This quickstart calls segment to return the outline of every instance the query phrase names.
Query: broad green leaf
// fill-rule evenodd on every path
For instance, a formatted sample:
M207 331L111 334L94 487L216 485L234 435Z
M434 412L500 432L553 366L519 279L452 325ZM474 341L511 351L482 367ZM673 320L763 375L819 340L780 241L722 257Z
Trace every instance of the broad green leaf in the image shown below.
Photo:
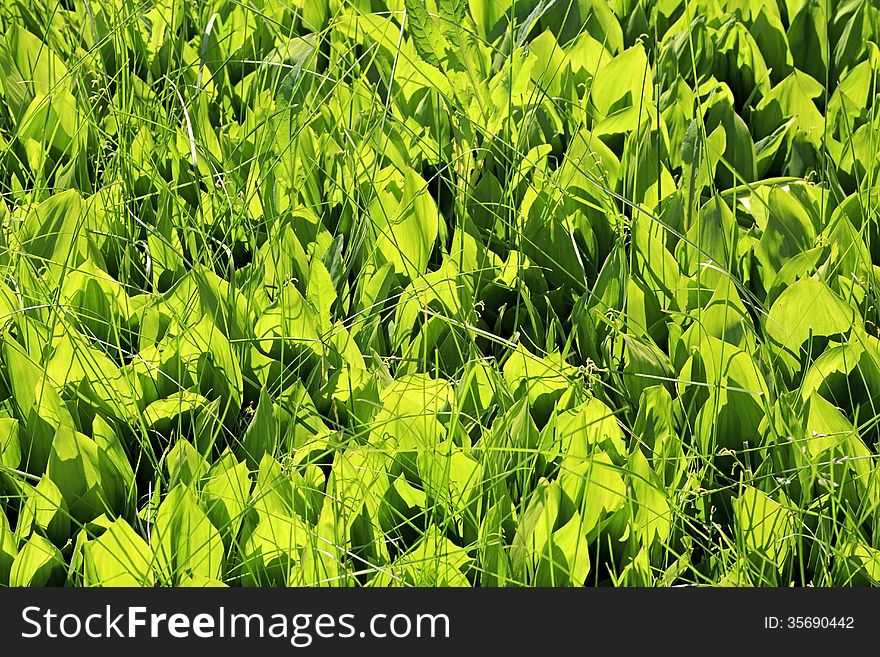
M627 451L625 440L617 416L612 409L598 399L594 398L574 408L559 412L548 426L552 437L552 454L560 456L563 460L563 467L575 467L598 450L606 453L614 459L619 461L625 458Z
M550 354L545 357L536 356L526 349L523 345L519 345L504 364L503 371L504 378L514 395L527 397L537 422L544 423L555 405L570 386L574 371L572 367L566 364L559 354Z
M165 456L165 465L168 475L169 488L173 488L179 483L195 489L199 487L202 478L208 470L210 464L187 439L183 439L175 442Z
M271 399L264 389L260 391L260 396L256 411L242 438L241 450L249 468L255 471L259 466L264 454L272 455L276 453L280 440L280 432L273 408L273 404Z
M405 554L400 556L391 565L380 570L370 582L370 586L468 587L469 583L463 572L471 561L466 550L450 541L435 525L431 525L423 534L415 546Z
M4 361L8 370L17 373L10 381L10 387L18 418L23 424L24 431L20 433L22 457L22 468L34 474L41 474L45 471L56 429L74 430L75 424L69 411L50 382L47 376L18 343L14 342L8 338L4 340L3 351Z
M847 543L835 549L836 556L835 567L836 575L841 585L846 586L854 585L859 586L877 586L880 581L880 551L851 538Z
M21 463L21 445L19 437L19 421L14 418L0 418L0 465L6 468L17 469Z
M111 512L120 507L122 500L118 497L119 489L115 499L108 499L107 493L114 488L104 486L102 480L98 444L93 440L79 432L61 426L56 432L46 472L47 476L56 484L63 495L71 516L76 521L80 523L88 522L105 512Z
M558 477L559 485L580 514L583 532L588 535L594 534L601 521L622 508L630 497L627 487L619 468L615 467L608 455L602 452L597 452L592 456L579 462L568 462Z
M509 26L507 21L512 5L512 0L468 0L469 12L480 31L481 36L489 41L493 41Z
M223 542L219 533L200 506L196 497L186 485L180 484L168 493L160 505L151 529L151 542L159 581L167 585L174 585L190 574L217 579L221 576L225 558Z
M125 520L120 518L114 522L100 537L86 542L83 548L83 582L85 586L116 587L152 586L155 580L155 576L152 571L152 554L149 547L142 537L137 534Z
M540 29L549 28L554 31L558 42L563 45L584 32L588 33L591 37L604 44L611 53L616 53L623 49L623 35L622 30L609 4L601 0L575 0L571 2L542 3L547 10L540 14L538 25Z
M431 448L418 452L417 459L419 471L427 495L439 506L455 516L462 514L477 492L481 473L480 464L463 452L449 440Z
M63 557L59 549L42 536L33 534L21 548L14 560L10 569L9 584L13 587L35 587L58 586L64 585L66 578L66 568Z
M67 190L52 196L31 208L18 230L17 238L23 250L31 256L36 267L48 267L53 274L56 282L61 282L61 272L78 266L89 258L101 265L102 257L88 237L83 221L83 204L81 196L74 190Z
M216 528L220 531L227 547L237 534L249 506L251 483L246 463L238 463L228 451L213 465L206 475L202 489L202 496L207 514Z
M861 324L861 320L854 309L846 304L824 283L811 278L805 278L799 280L782 292L772 306L765 322L765 330L770 341L777 349L778 358L790 368L795 368L803 357L804 349L816 354L815 348L806 343L810 340L848 333L850 329Z
M67 503L58 487L49 476L44 476L29 492L18 518L17 531L19 538L24 539L36 532L46 537L57 546L64 546L71 534L71 518Z
M0 514L0 585L9 585L9 580L11 568L18 551L18 547L15 535L9 526L9 522L5 514Z
M623 52L598 72L591 86L590 98L596 109L598 123L594 130L597 135L619 134L637 129L647 118L653 108L654 85L650 66L644 48L639 44Z
M27 107L37 93L48 95L54 90L66 90L69 85L68 68L57 54L36 36L22 26L14 26L7 31L0 51L0 69L4 73L0 79L5 99L13 116L19 120Z
M710 335L693 350L694 354L683 366L679 376L678 388L685 404L691 409L698 408L694 430L702 449L708 450L713 445L727 447L731 449L742 449L745 442L754 445L760 442L759 429L769 395L769 389L761 371L748 353Z
M826 5L819 0L806 0L795 14L790 17L790 24L787 35L795 65L818 80L824 80L829 66L829 58L828 17L826 13Z
M244 584L254 586L286 586L299 562L302 549L310 537L310 531L297 516L266 517L259 522L242 547L242 558L244 570Z
M553 533L545 545L537 568L535 584L546 586L582 586L590 570L589 549L582 520L579 513L575 512L569 521Z
M763 492L751 486L746 486L740 496L734 499L733 505L736 530L737 546L748 559L756 563L759 570L765 577L775 577L776 572L782 568L791 554L796 537L794 533L794 519L790 510L782 503L776 501Z
M741 22L728 22L719 32L716 38L716 47L714 69L717 78L721 81L728 83L735 95L740 98L747 98L754 93L762 97L770 89L770 79L764 57L749 29Z
M805 72L794 70L791 74L769 91L758 103L752 118L753 133L759 139L769 136L789 118L795 118L795 129L813 143L818 144L824 127L824 118L813 101L822 96L824 90L821 84Z
M106 499L115 501L118 505L115 510L121 512L135 502L133 498L136 493L135 474L122 443L114 429L104 420L99 416L95 416L92 425L92 434L98 448L98 462L101 484L105 491Z
M766 223L762 227L763 231L756 253L757 258L767 273L766 280L771 281L787 260L815 245L816 237L815 229L806 211L795 198L778 188L773 188L766 199L767 209Z
M522 584L537 583L537 578L549 544L553 539L554 532L564 526L564 519L560 519L560 511L563 501L561 488L558 484L542 480L534 491L520 520L511 548L510 554L512 573ZM553 554L551 545L548 555L552 565ZM550 573L554 570L551 564Z
M185 578L179 583L179 587L215 588L224 588L228 586L218 579L208 578L202 575L190 575Z
M379 190L369 209L370 222L375 242L375 255L378 263L390 262L394 267L396 273L404 275L411 280L426 272L428 260L439 230L437 208L427 189L427 183L414 171L408 167L405 171L394 171L384 188Z
M437 34L433 21L429 14L424 0L405 0L408 25L413 44L420 57L426 62L438 68L441 66L440 59L445 42L444 36Z
M641 450L636 450L630 457L629 465L631 485L637 508L633 521L635 532L639 535L641 544L646 547L662 548L671 534L673 519L673 510L662 482L651 467Z

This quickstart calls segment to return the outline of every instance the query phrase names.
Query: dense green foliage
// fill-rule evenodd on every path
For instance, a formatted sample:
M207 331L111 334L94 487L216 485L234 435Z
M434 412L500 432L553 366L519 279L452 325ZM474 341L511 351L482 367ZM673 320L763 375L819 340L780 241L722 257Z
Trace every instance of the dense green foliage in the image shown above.
M880 578L880 472L878 466L880 195L880 7L872 0L208 0L0 0L0 585L473 585L876 584Z

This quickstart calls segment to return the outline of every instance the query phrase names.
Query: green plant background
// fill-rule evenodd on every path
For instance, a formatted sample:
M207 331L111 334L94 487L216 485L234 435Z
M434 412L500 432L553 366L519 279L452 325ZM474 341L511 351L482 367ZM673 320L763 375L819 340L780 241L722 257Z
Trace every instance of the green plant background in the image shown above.
M874 0L146 0L1 0L0 25L0 585L485 586L864 585L880 580L880 484L877 463L880 343L878 339L880 10Z

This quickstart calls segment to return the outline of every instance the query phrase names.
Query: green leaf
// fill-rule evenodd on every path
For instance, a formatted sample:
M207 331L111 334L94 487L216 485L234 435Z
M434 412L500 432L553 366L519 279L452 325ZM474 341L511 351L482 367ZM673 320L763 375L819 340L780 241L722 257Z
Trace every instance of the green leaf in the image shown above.
M209 462L204 458L188 440L183 439L175 442L165 457L165 464L168 474L168 486L173 489L179 483L194 489L198 488L204 475L210 466Z
M408 30L411 35L413 44L420 57L427 63L439 68L441 65L440 61L445 43L444 37L436 32L436 28L429 14L424 0L404 0L407 14Z
M880 550L871 547L853 538L846 540L845 545L835 548L836 557L834 561L834 567L837 580L843 586L877 586L880 582Z
M779 359L790 368L796 368L802 358L804 349L810 349L816 354L816 348L804 344L812 338L822 338L849 332L852 327L861 325L861 319L853 308L845 303L824 283L811 278L805 278L797 281L781 293L772 306L765 322L765 330L769 340L778 350Z
M563 460L563 467L576 466L597 451L602 451L617 461L625 459L627 451L623 433L616 414L604 403L598 399L593 398L585 403L571 409L559 412L548 426L552 436L552 454L561 456Z
M825 3L820 0L806 0L795 14L790 17L790 25L787 35L790 45L793 60L799 68L817 80L825 80L829 65L829 40L827 32L829 23Z
M585 31L594 39L604 44L611 53L617 53L623 49L623 31L609 4L603 0L574 0L570 2L562 2L546 3L548 10L541 15L538 24L540 29L552 29L560 45L564 45Z
M427 184L413 169L407 168L403 171L394 171L386 185L377 192L375 200L370 204L369 213L375 241L375 256L379 265L388 262L394 266L395 272L413 280L426 271L429 257L439 232L439 212L427 189Z
M774 187L766 199L768 212L762 235L756 251L758 260L766 271L765 280L771 281L784 264L794 256L814 246L816 239L815 229L807 212L794 197L778 188Z
M758 103L751 119L752 131L756 138L760 139L772 134L789 118L795 118L795 129L806 137L810 142L818 145L822 136L825 120L813 101L823 96L824 88L818 81L802 71L794 70L791 74L769 91Z
M279 445L280 437L280 432L274 412L273 402L264 388L261 392L256 412L247 429L242 440L242 457L246 459L248 467L252 470L257 470L264 455L274 455Z
M196 496L183 484L179 484L170 491L160 505L151 529L151 539L157 572L161 582L175 586L187 575L198 575L219 580L224 564L224 546L220 535L198 503Z
M10 572L13 563L18 552L18 546L14 532L10 528L8 519L5 514L0 514L0 585L9 585Z
M6 338L3 345L4 361L8 371L15 372L15 376L10 378L10 386L14 403L18 417L25 427L21 435L22 467L29 472L39 475L45 471L56 429L63 427L72 431L75 425L71 415L46 375L22 348L19 344Z
M332 322L331 309L338 296L331 276L321 259L313 257L310 264L309 275L306 293L306 297L315 310L319 325L319 329L322 335L326 335L331 332Z
M244 584L252 586L286 586L300 560L301 551L311 535L308 528L298 516L275 515L261 519L242 547L242 559L244 571Z
M120 518L115 521L100 537L86 542L83 547L83 586L122 587L153 586L155 579L152 569L152 554L148 545L131 527L125 520Z
M14 418L0 418L0 466L12 469L17 469L21 463L21 445L19 437L19 421Z
M454 516L460 516L477 493L481 477L481 468L479 463L460 450L450 439L432 448L419 452L417 456L418 469L426 494L439 506L445 509Z
M684 403L692 408L701 408L696 418L694 432L702 449L709 450L718 445L739 450L746 443L753 445L759 444L761 435L759 429L769 394L769 389L762 373L751 355L715 337L708 336L693 351L693 355L685 364L680 372L678 387Z
M770 80L767 67L762 53L749 29L742 22L730 22L722 28L716 38L716 50L714 60L714 72L719 80L728 84L736 97L744 99L748 98L754 93L762 97L770 88Z
M673 524L673 511L662 481L651 467L641 450L635 450L629 459L630 478L633 495L637 505L637 510L633 519L633 530L640 538L641 545L649 548L654 547L657 553L664 547L671 533Z
M647 55L642 45L638 44L617 56L606 66L598 71L590 90L590 98L596 110L598 123L594 130L597 135L624 133L637 129L648 117L653 107L654 83Z
M236 461L232 454L228 452L212 465L206 476L202 491L202 496L207 514L216 528L222 533L227 550L237 534L249 507L251 484L247 465Z
M870 405L873 400L880 396L880 353L876 339L859 330L852 332L850 340L846 344L829 346L814 362L804 376L800 389L802 398L806 400L815 392L842 408L863 404Z
M19 538L26 538L36 532L46 537L58 546L64 546L71 534L70 515L67 504L58 486L48 476L44 476L30 491L22 509L18 520L17 531Z
M533 493L521 518L511 546L510 554L512 573L523 584L538 582L539 573L553 575L555 571L553 564L554 555L551 541L555 531L563 526L564 520L560 518L560 509L563 502L560 485L543 479ZM550 565L542 567L542 562L549 557ZM549 585L545 580L542 585Z
M546 357L535 356L520 344L504 364L503 371L504 380L516 396L524 396L528 399L537 423L543 424L565 391L571 386L574 368L566 364L559 354L551 354Z
M582 520L576 511L566 524L554 532L545 545L537 570L535 584L547 586L582 586L590 570L589 549Z
M98 448L98 462L101 484L105 491L107 499L113 503L115 510L120 512L133 506L136 492L135 475L124 448L117 434L109 424L98 415L92 422L92 434Z
M705 262L726 269L729 263L736 264L733 258L739 233L735 227L735 219L730 209L720 196L715 196L704 204L696 215L689 217L690 224L687 228L686 236L688 241L680 240L676 249L676 259L681 266L682 273L689 276L694 276Z
M66 566L60 550L41 535L33 534L21 548L14 560L11 567L9 579L10 587L35 587L58 586L64 585L66 578Z
M98 445L84 434L61 426L56 432L47 468L47 475L58 487L62 494L73 519L81 524L87 522L106 512L110 512L119 506L121 499L107 499L107 493L110 489L102 484L101 470Z
M700 135L700 128L699 124L696 120L692 120L689 125L685 134L681 147L681 157L684 164L693 167L699 167L699 162L701 142Z
M757 566L764 577L775 578L776 574L784 565L791 554L796 536L794 532L794 519L788 508L754 487L746 486L740 496L733 501L737 546L745 556Z
M83 203L80 195L74 190L66 190L50 197L46 200L32 207L18 229L18 239L24 250L32 259L36 267L46 266L53 274L56 281L61 282L61 272L78 266L89 258L100 265L104 260L88 237L83 220Z
M513 0L468 0L470 14L478 28L481 37L492 43L500 34L509 27L507 21Z
M423 533L412 549L399 557L389 566L380 570L368 585L373 587L404 586L435 587L466 587L470 585L464 573L471 561L466 550L449 540L435 525L431 525Z
M14 117L19 120L37 93L48 95L54 90L66 90L69 86L68 69L55 52L36 36L21 26L14 26L7 31L0 50L0 70L3 74L0 78L0 82L6 102Z
M559 475L559 484L574 507L580 514L583 532L589 535L597 530L602 521L624 507L630 495L620 469L614 466L610 457L603 452L597 452L590 457L576 461L569 461Z

